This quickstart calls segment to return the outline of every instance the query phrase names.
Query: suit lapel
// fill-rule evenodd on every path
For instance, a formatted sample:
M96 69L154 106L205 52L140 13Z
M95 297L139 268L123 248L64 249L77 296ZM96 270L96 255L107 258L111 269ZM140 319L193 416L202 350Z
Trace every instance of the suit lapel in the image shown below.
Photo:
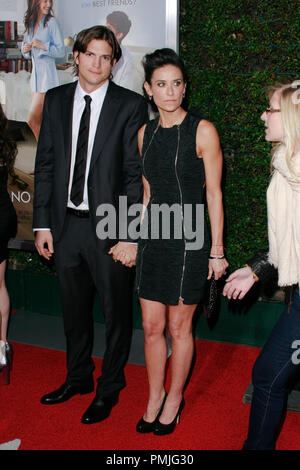
M103 149L105 143L107 139L111 133L111 128L113 127L115 120L119 107L119 101L118 96L115 85L111 82L110 82L102 107L98 122L97 128L95 136L92 154L90 167L90 171L100 155Z
M62 119L63 127L64 149L66 165L66 170L68 174L69 171L70 164L71 158L72 136L72 122L73 110L74 96L77 84L77 82L74 82L67 88L62 101Z

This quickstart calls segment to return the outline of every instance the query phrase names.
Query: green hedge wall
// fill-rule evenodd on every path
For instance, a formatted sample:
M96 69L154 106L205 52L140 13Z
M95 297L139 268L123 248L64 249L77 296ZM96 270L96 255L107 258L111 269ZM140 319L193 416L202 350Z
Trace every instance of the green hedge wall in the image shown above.
M236 0L180 0L180 54L186 65L190 83L189 96L191 106L199 106L205 114L216 126L220 136L225 161L224 176L224 198L226 222L226 235L227 255L232 269L238 267L259 249L268 247L267 234L265 195L270 173L270 145L264 141L264 125L259 116L267 106L266 91L268 86L280 81L300 79L299 60L300 5L298 0L285 1L263 0L240 1Z

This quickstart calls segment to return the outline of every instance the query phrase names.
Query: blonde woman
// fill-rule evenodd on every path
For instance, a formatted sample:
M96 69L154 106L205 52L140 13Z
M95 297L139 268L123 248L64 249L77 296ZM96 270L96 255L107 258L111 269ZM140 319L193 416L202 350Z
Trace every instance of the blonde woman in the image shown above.
M300 339L300 299L299 294L300 272L300 98L300 81L287 85L278 85L272 88L269 95L269 106L263 113L261 117L265 124L266 140L274 143L272 163L273 171L272 178L267 192L268 212L269 253L258 254L244 267L231 274L227 280L223 293L230 299L242 299L256 281L267 281L277 267L279 285L286 287L290 294L290 304L286 307L254 365L252 380L254 388L251 407L248 435L244 445L244 450L274 450L276 441L276 437L286 404L289 381L299 369L300 357L299 351Z

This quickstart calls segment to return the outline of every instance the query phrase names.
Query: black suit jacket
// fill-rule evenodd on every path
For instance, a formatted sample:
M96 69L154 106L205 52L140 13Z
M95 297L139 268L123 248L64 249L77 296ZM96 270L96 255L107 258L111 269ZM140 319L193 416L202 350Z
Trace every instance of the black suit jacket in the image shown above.
M90 217L96 237L96 226L99 219L96 215L97 207L101 204L113 204L118 214L119 196L127 196L129 205L142 201L141 158L139 154L137 142L137 133L139 129L148 119L146 102L140 95L110 82L100 115L93 148L88 179L88 193ZM35 169L35 182L33 224L33 228L50 228L52 232L54 243L61 238L67 207L68 189L70 169L72 133L72 114L74 97L77 81L50 90L46 93L41 130L38 142ZM105 247L113 245L117 240L98 241Z

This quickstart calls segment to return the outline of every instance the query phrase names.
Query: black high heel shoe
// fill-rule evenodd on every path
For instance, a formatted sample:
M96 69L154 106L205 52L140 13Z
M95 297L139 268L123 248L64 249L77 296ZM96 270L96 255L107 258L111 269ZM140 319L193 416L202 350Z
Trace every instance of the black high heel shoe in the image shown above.
M167 397L167 393L166 391L164 398L160 407L157 415L154 421L150 422L145 421L142 417L137 424L136 429L137 432L142 433L149 433L153 432L157 421L161 414Z
M162 424L157 418L157 420L154 427L154 432L153 430L154 435L166 435L171 433L175 430L176 424L180 423L180 416L183 409L185 405L185 401L183 397L176 415L174 419L171 423L167 424Z
M13 365L13 357L14 353L13 349L11 345L8 341L6 341L5 346L5 350L7 359L9 364L10 370L11 371L12 371Z
M2 340L3 346L1 343L0 345L2 356L0 366L0 372L2 372L3 376L3 384L5 385L9 385L10 383L10 364L8 358L6 354L6 342L5 344Z

